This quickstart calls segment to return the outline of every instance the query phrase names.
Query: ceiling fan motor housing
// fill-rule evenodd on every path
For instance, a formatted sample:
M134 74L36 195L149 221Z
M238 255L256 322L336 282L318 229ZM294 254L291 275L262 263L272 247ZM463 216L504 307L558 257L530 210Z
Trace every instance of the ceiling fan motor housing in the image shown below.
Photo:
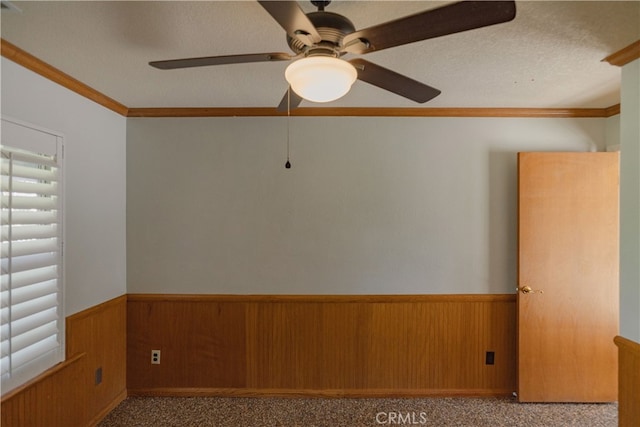
M321 41L310 47L304 45L300 40L291 37L287 35L287 42L291 49L297 54L303 54L306 56L332 56L339 57L344 36L355 31L355 27L351 21L345 17L335 13L323 11L307 13L306 15L316 28L321 37Z

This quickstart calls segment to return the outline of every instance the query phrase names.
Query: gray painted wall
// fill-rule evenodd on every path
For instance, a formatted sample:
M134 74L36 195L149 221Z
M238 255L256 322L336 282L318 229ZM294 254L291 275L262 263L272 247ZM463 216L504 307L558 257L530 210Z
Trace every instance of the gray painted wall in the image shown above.
M588 151L605 148L606 119L489 118L291 118L291 170L285 170L287 118L240 118L130 119L127 124L128 290L133 293L350 294L439 293L513 293L516 285L516 153L520 151Z
M622 67L622 87L620 127L621 171L621 267L620 271L621 285L621 335L640 343L640 118L640 60L636 60Z

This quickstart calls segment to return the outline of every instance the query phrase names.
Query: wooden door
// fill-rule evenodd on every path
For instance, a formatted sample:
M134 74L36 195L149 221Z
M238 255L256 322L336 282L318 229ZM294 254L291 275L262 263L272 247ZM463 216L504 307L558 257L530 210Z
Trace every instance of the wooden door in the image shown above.
M518 322L517 353L518 400L522 402L609 402L617 400L617 354L613 339L618 333L619 316L619 190L618 153L520 153L518 157L518 198L519 222L518 285L517 308Z

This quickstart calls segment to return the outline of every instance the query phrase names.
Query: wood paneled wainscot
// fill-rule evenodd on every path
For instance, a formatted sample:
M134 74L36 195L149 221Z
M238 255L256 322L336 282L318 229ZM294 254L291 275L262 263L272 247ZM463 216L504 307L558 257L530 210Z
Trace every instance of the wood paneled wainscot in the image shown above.
M515 391L515 295L303 296L160 295L129 295L127 343L127 386L130 395L291 395L349 396L507 395ZM161 364L150 364L151 350L161 350ZM487 364L487 352L493 352L495 364Z
M66 319L66 360L29 383L2 397L1 418L2 427L44 426L51 427L80 427L96 425L107 413L126 397L126 336L126 296L124 295L73 315ZM102 369L102 383L96 384L96 369Z
M619 427L635 427L640 425L640 343L635 342L625 338L618 336L613 339L618 348L619 366L619 379L618 383L619 391Z

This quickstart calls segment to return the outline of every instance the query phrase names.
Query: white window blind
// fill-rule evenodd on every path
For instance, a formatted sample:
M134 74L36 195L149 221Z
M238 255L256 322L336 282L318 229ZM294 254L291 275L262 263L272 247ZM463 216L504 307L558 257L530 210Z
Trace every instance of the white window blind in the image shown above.
M35 377L64 358L62 295L62 229L61 138L50 135L31 135L20 128L18 133L5 132L6 126L15 124L3 120L1 155L1 304L0 308L1 326L1 369L2 391L4 393ZM13 145L21 145L22 138L29 149L19 148ZM42 151L31 151L43 143ZM41 131L30 129L33 133Z

